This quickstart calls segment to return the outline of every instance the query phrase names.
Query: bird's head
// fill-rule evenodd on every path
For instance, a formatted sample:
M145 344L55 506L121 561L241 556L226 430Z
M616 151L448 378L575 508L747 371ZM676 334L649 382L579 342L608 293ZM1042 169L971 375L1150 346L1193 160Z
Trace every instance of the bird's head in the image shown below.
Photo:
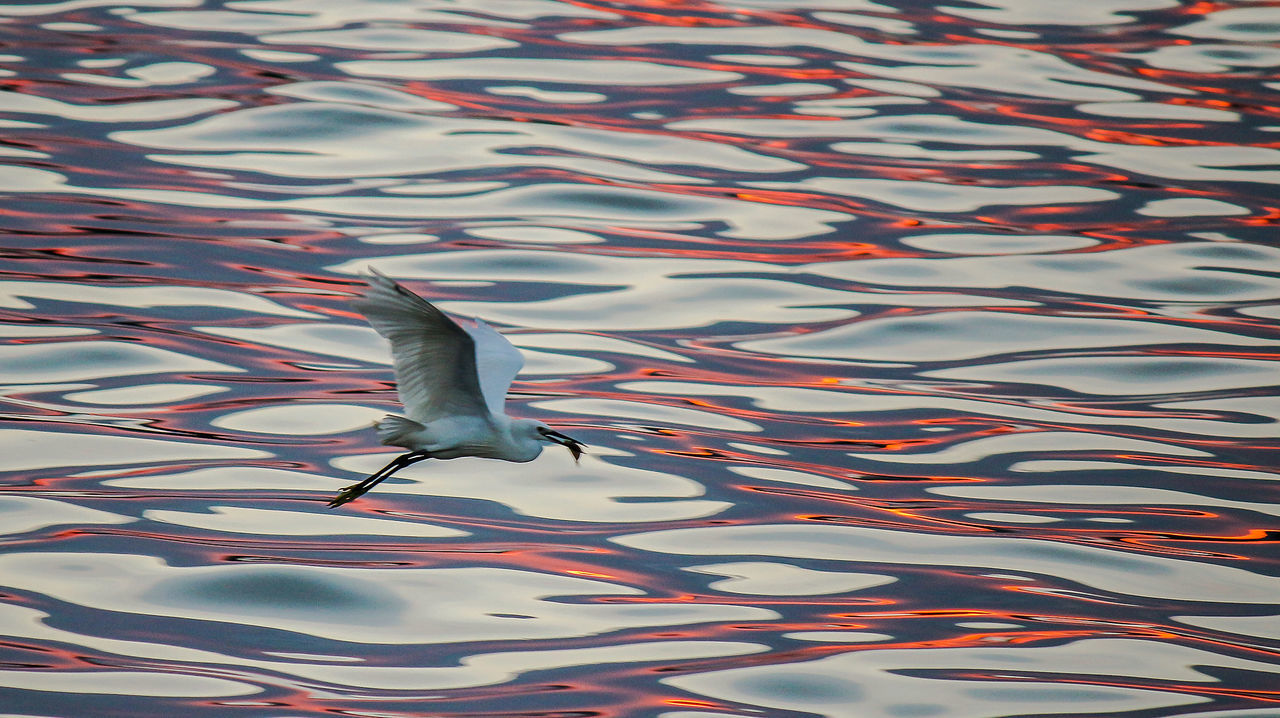
M562 445L568 448L576 463L584 452L586 446L582 443L572 438L554 430L545 424L535 423L536 438L540 441Z

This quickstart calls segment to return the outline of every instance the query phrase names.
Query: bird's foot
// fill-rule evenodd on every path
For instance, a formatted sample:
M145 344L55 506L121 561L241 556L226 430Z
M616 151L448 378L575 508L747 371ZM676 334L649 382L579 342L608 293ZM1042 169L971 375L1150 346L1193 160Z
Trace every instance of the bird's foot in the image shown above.
M363 481L362 483L357 484L342 488L337 495L328 504L328 508L335 508L354 500L367 493L371 486L366 486Z

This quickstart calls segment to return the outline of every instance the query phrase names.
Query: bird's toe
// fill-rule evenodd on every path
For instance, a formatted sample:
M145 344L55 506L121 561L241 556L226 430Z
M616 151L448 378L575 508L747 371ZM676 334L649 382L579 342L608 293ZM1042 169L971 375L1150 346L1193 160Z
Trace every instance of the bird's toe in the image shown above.
M357 498L364 493L358 485L343 488L339 492L328 504L328 508L335 508L347 503Z

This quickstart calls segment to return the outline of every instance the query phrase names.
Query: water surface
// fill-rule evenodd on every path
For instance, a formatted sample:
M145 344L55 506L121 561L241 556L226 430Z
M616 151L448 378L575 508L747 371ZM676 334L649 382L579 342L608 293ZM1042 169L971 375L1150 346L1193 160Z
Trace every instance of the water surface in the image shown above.
M598 1L92 1L0 5L0 228L5 233L0 281L0 534L0 714L35 717L324 716L1106 716L1264 718L1280 712L1280 568L1276 560L1280 251L1275 248L1280 4L1113 0L1083 3L740 0L729 4ZM389 460L368 424L397 407L386 348L350 305L368 266L401 280L450 311L490 320L527 356L508 408L547 421L592 447L579 466L561 450L524 465L466 459L416 465L340 511L324 508L335 492Z

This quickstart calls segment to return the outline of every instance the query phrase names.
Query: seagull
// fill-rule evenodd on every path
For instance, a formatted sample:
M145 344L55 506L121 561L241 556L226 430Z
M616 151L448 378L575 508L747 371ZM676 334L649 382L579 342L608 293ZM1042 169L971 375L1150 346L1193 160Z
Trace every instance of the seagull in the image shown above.
M407 416L389 415L374 424L381 443L409 450L361 482L341 489L328 507L338 507L361 496L400 469L427 459L448 459L471 456L526 463L538 457L545 443L564 445L577 461L586 446L538 421L512 418L505 413L504 404L509 386L524 364L522 354L502 335L479 319L458 323L425 300L372 268L365 278L370 290L352 303L379 334L390 341L398 392Z

